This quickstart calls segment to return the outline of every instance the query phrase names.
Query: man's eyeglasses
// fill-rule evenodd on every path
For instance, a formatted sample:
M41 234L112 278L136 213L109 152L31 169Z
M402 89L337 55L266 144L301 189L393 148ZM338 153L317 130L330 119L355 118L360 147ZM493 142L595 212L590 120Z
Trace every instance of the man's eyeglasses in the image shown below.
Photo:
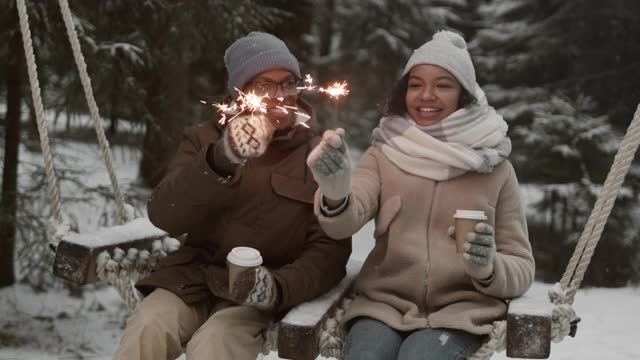
M281 90L285 97L286 96L296 95L300 92L299 88L304 85L302 79L289 79L279 83L268 81L260 81L253 83L251 87L257 94L270 96L271 97L275 97L279 87Z

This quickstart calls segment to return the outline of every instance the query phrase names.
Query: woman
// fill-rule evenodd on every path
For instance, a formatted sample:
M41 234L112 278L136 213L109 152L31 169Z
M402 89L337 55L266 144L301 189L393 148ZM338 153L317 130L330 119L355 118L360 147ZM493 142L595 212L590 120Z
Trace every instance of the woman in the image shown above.
M375 218L375 245L365 262L356 283L356 298L345 314L344 323L350 328L345 347L345 359L462 359L476 351L492 328L493 322L504 317L507 307L504 300L522 295L531 285L534 274L534 263L514 168L506 159L511 149L506 123L487 103L483 93L476 82L475 71L463 38L453 32L441 31L412 54L405 68L403 76L388 102L378 127L374 130L372 146L365 152L351 180L349 154L342 129L324 132L323 140L306 159L319 185L315 200L315 210L321 225L328 235L337 239L354 234L371 219ZM464 251L458 255L453 237L453 216L456 210L483 210L488 219L475 225L474 232L466 234Z

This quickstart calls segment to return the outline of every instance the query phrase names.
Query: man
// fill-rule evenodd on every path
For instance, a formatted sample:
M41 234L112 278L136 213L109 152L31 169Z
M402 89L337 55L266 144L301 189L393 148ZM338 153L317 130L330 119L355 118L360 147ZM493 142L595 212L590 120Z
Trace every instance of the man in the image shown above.
M313 212L313 197L317 185L306 165L306 158L316 140L312 129L295 124L303 119L292 111L285 111L284 105L296 107L313 118L312 107L297 97L301 80L298 62L281 40L270 34L254 32L237 40L226 50L224 59L228 74L228 92L235 98L240 90L265 96L266 113L242 114L224 126L216 119L201 126L188 129L166 176L154 191L148 206L149 219L158 227L174 236L187 233L185 246L161 260L159 269L137 283L136 287L147 296L130 317L115 359L175 359L186 349L188 359L254 360L262 349L265 329L289 308L318 296L337 284L345 274L345 266L351 251L351 241L329 239L321 229ZM228 252L236 246L249 246L260 250L264 263L260 266L240 274L229 292L228 277L225 261Z

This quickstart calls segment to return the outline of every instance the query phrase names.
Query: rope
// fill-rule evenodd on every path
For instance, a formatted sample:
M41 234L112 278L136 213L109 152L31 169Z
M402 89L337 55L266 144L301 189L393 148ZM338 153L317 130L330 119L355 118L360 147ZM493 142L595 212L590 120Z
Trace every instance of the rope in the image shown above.
M615 157L613 164L559 285L563 291L561 295L550 291L550 297L554 303L552 337L553 341L559 341L569 333L569 323L577 317L571 306L576 291L580 286L618 194L640 142L640 104ZM48 193L52 207L52 219L58 229L62 221L59 191L54 171L47 130L44 124L43 108L25 2L24 0L17 0L17 4L30 82L48 181ZM67 0L59 0L61 10L87 101L95 126L103 158L106 164L115 196L121 223L127 222L128 218L123 196L116 177L109 146L92 90L84 59L73 23L72 16ZM142 259L149 254L131 250L125 259L124 250L117 248L112 259L106 251L99 255L99 277L108 280L123 297L129 309L133 309L140 299L133 286L132 275L140 276L141 271L134 271L134 262L137 255ZM340 358L344 335L339 325L341 314L327 320L321 336L321 348L327 355ZM490 337L470 359L476 360L487 359L496 351L504 350L506 321L496 322ZM162 249L161 242L155 241L153 253L158 256L167 255ZM148 263L143 266L148 270Z
M265 340L263 344L262 354L266 356L273 351L277 351L278 338L279 324L278 322L271 322L268 327L264 334Z
M134 284L141 278L145 276L155 268L161 258L178 249L180 245L179 241L173 238L166 237L161 240L160 239L153 241L151 251L147 250L139 250L135 248L129 248L126 253L120 248L115 248L112 254L105 250L98 255L96 262L96 272L99 279L107 281L114 287L125 303L130 311L134 310L138 303L142 300L143 296L135 289Z
M508 321L504 320L494 322L494 326L492 331L487 338L487 339L476 352L469 357L468 360L483 360L490 359L495 352L500 352L506 350L506 334L507 322Z
M571 323L577 319L577 315L571 305L587 269L618 194L640 142L640 105L639 105L629 126L616 155L610 171L587 222L561 281L549 290L549 298L553 304L551 338L552 342L559 342L571 332ZM469 359L474 360L480 360L489 359L494 352L505 350L506 321L496 322L488 341L483 344Z
M640 142L640 105L639 105L631 122L615 157L613 164L584 229L560 283L564 289L573 289L567 298L568 303L572 303L575 292L580 286L606 223L623 182Z
M341 360L343 357L343 352L344 342L346 335L343 327L341 324L345 312L351 304L353 298L345 297L342 301L339 307L336 308L334 317L328 317L325 321L323 328L320 334L319 347L321 355L328 358L332 357Z
M39 82L37 75L37 67L34 54L33 46L25 0L16 0L20 22L20 27L22 35L31 91L40 140L40 144L44 159L48 193L52 214L47 233L49 243L55 248L64 234L60 229L64 227L61 206L59 190L57 178L54 169L54 164L49 143L48 132L44 118L44 111Z
M93 119L97 136L101 151L102 156L105 162L113 190L119 215L120 223L124 223L128 221L127 212L125 206L124 197L121 190L116 176L108 141L106 137L97 105L93 93L91 85L91 80L87 72L87 67L81 49L76 30L74 28L72 16L67 0L59 0L59 2L68 37L72 48L74 57L80 76L81 81L92 119Z
M575 288L565 289L562 287L560 283L556 283L549 291L549 298L554 305L552 315L551 340L557 343L564 339L571 332L571 322L575 320L577 316L570 304L575 294Z

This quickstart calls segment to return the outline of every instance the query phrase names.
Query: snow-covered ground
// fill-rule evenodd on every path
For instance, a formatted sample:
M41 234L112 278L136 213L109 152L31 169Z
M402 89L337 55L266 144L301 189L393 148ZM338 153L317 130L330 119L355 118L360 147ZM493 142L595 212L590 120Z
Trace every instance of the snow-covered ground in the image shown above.
M58 291L36 294L27 286L18 285L0 290L0 360L102 359L110 359L122 330L126 310L114 290L109 287L87 290L82 298L75 298ZM619 360L640 360L640 344L637 339L640 331L640 288L622 288L618 289L583 289L577 294L574 307L581 319L576 339L568 337L562 342L552 345L550 358L556 360L598 360L612 358ZM365 254L370 247L371 226L366 226L355 238L355 258ZM546 298L548 284L535 283L531 291L542 299ZM273 353L262 359L273 360L280 359ZM506 359L505 353L499 353L493 359Z
M110 359L122 330L126 314L125 307L112 288L103 286L89 286L81 297L74 297L61 290L36 293L25 285L17 285L0 290L0 360L19 359L47 360L52 359ZM579 327L577 338L567 338L561 343L552 345L551 359L561 360L578 359L586 360L612 358L626 360L640 360L640 344L637 340L640 328L640 288L623 288L618 289L581 289L576 297L574 307L582 321ZM57 150L74 156L70 166L80 167L85 170L83 181L92 185L109 184L95 145L65 143L65 148ZM115 164L120 179L125 187L136 179L139 156L136 152L115 149ZM78 222L81 229L97 227L96 216L104 210L104 205L95 205L80 207L75 205L66 208ZM369 223L354 238L354 258L363 259L372 247L372 227ZM535 283L531 291L544 299L550 285ZM25 163L40 161L37 154L28 153L23 148L21 160ZM74 189L62 185L62 191L68 193ZM263 358L273 360L278 358L274 353ZM503 353L493 359L507 359ZM21 181L28 181L24 172Z

